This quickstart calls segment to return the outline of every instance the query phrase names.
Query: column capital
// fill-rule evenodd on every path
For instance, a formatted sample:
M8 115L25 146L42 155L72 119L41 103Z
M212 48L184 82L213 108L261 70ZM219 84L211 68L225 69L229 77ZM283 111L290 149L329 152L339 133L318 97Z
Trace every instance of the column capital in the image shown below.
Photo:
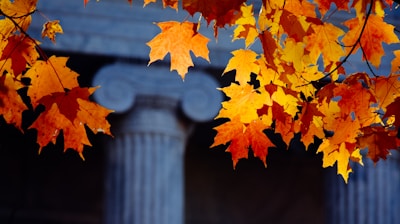
M196 122L203 122L212 119L219 111L222 100L222 94L217 90L218 86L217 82L205 73L195 72L190 72L183 81L177 74L173 74L165 67L149 66L124 63L117 63L101 68L94 77L93 84L101 87L94 94L95 100L100 104L110 109L113 109L118 114L126 113L134 107L139 105L155 107L162 106L175 105L179 107L187 117ZM148 98L145 100L139 100L142 98Z

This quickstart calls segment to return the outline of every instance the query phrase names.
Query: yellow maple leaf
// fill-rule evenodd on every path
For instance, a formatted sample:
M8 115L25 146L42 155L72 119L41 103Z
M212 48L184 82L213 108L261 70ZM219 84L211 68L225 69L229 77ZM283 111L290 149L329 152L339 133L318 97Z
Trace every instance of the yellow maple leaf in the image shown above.
M302 42L297 42L293 39L292 38L288 38L285 43L285 47L283 51L283 54L281 58L283 60L290 64L292 64L296 71L300 72L304 69L304 65L303 60L305 59L304 56L304 50L305 44Z
M300 72L296 72L292 74L284 74L287 81L286 83L290 89L295 91L298 92L302 92L306 98L308 97L312 97L315 95L316 89L313 85L309 84L313 81L319 80L320 78L325 77L323 73L319 71L317 66L309 66L304 68L304 71Z
M290 94L286 94L283 89L282 87L278 86L276 91L272 94L271 99L283 107L285 112L289 114L293 117L295 116L298 111L298 98Z
M251 73L258 74L259 71L259 67L257 63L256 64L258 54L251 50L247 49L241 49L230 52L234 55L233 56L229 61L223 73L224 74L232 70L236 70L236 73L235 80L242 84L249 82Z
M61 21L57 20L53 20L55 21L50 21L46 22L43 26L42 33L42 38L47 37L54 43L56 42L55 39L56 32L57 33L63 34L63 30L60 24L58 23Z
M233 82L230 86L222 88L220 89L231 99L222 103L222 107L219 113L216 118L230 118L239 117L239 120L243 123L248 123L259 118L257 110L263 107L264 104L268 104L271 100L268 92L262 92L262 94L253 89L253 87L247 83L239 85Z
M155 36L151 41L147 42L147 45L151 48L149 56L150 56L150 60L148 64L150 64L158 60L162 60L169 52L171 60L171 65L170 70L176 70L183 80L188 71L188 67L193 66L193 62L191 58L190 51L192 51L196 57L201 57L208 61L209 61L209 51L206 45L210 40L197 32L197 24L190 22L181 22L170 21L168 22L161 22L157 24L161 30L161 33Z
M328 139L324 139L324 140L319 147L318 152L323 152L323 165L321 165L325 168L331 166L333 166L336 162L337 164L337 174L341 175L347 184L349 173L353 171L349 165L350 152L346 149L346 144L342 142L339 146L337 145L332 145Z
M16 0L12 1L8 0L3 0L1 1L0 2L0 9L2 13L3 14L7 16L12 18L16 24L17 24L25 31L27 30L31 22L31 15L34 11L36 8L37 0Z
M233 40L244 38L245 40L245 46L247 47L254 42L254 41L258 36L259 34L256 27L256 22L255 18L253 14L253 5L244 5L242 6L241 7L241 17L238 18L235 22L235 24L239 26L237 26L234 31Z

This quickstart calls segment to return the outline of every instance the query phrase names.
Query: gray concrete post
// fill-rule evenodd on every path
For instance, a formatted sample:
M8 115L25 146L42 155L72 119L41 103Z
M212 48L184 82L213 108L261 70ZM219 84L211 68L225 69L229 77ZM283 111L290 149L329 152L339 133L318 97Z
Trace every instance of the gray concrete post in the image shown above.
M184 224L184 154L186 141L194 122L206 121L213 118L219 110L222 97L217 88L217 83L205 74L189 74L183 82L176 73L170 73L167 68L148 67L125 64L115 64L103 68L97 73L94 79L94 84L102 87L96 91L95 98L100 104L116 111L116 113L111 121L115 138L107 146L108 155L106 169L107 169L105 223L110 224Z

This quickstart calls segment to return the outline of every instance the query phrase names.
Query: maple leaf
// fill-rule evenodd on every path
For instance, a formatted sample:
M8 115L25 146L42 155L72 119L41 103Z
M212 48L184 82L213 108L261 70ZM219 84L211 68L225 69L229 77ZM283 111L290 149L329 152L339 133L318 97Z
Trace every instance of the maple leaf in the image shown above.
M263 131L271 127L267 125L266 124L266 123L259 119L256 119L249 123L249 124L246 129L245 133L249 140L249 145L250 145L253 152L254 156L260 159L263 163L266 168L267 166L266 159L268 155L268 149L275 146Z
M390 75L387 77L379 77L373 78L374 84L371 88L372 88L378 101L378 106L385 111L387 106L393 102L399 95L400 97L400 75Z
M390 131L383 127L365 127L361 129L363 133L363 135L357 138L357 142L360 148L367 148L368 150L367 156L376 164L380 159L386 159L387 155L391 155L390 154L389 150L397 149L399 147L397 144L397 136L396 138L397 132L395 131Z
M288 38L285 43L285 47L283 51L283 55L282 55L281 59L289 63L292 63L295 70L300 72L304 69L304 65L303 61L304 57L303 58L305 44L302 42L296 42L294 39Z
M394 32L394 26L387 23L383 21L383 18L375 15L370 15L369 17L363 33L361 37L360 42L366 58L362 58L372 62L370 63L376 67L379 67L381 61L381 57L385 54L382 44L383 42L389 44L395 43L400 41ZM344 22L344 25L348 27L349 31L345 34L342 40L345 46L352 46L357 43L359 36L366 18L365 17L362 19L354 18ZM359 45L356 45L353 54L359 49ZM348 54L351 48L347 48L347 52Z
M318 70L317 66L307 66L303 71L299 72L298 72L283 74L281 80L284 80L286 84L290 89L303 94L305 98L312 97L314 97L315 93L318 90L312 85L309 84L313 82L317 81L323 77L324 77L324 74L319 71ZM285 79L282 79L284 75Z
M10 0L4 0L0 1L0 11L7 17L12 18L16 24L18 24L25 32L29 26L31 22L31 16L30 16L36 9L37 0L15 0L11 2Z
M261 33L258 38L259 38L262 44L264 58L263 58L265 63L259 61L257 62L260 66L264 64L267 65L272 68L272 69L277 70L277 68L274 61L275 57L275 53L278 48L277 41L273 38L271 33L267 31L265 31Z
M325 119L328 118L329 123L326 123L325 128L330 131L333 131L333 136L327 138L323 140L316 153L323 152L323 167L333 166L337 162L337 172L342 176L346 183L347 183L349 173L352 171L351 167L349 165L349 161L351 160L362 164L361 156L357 148L357 138L361 132L360 128L360 124L358 120L353 120L351 116L347 116L344 118L337 115L340 110L335 101L331 101L329 109L320 110L323 114L325 111L324 124L327 120ZM332 117L329 117L329 113L331 113ZM334 111L329 111L332 109Z
M192 51L196 57L201 57L208 61L209 61L209 52L207 46L209 39L197 32L197 24L189 22L178 23L180 22L169 21L171 22L161 22L157 24L161 30L161 33L156 36L150 41L146 43L151 49L149 56L150 56L150 60L148 64L158 60L162 60L169 52L171 60L171 65L170 70L177 70L178 74L184 79L186 74L188 71L188 67L193 66L193 63L189 52Z
M94 88L84 88L76 87L67 92L57 93L43 97L39 102L40 104L44 105L45 109L29 128L35 128L38 132L38 139L37 141L40 147L39 153L45 145L48 145L51 141L54 145L59 134L63 131L64 139L64 151L70 148L76 150L83 159L82 153L84 145L91 145L88 139L84 125L86 125L95 133L102 132L111 136L109 123L104 118L112 111L100 106L97 104L89 101L89 96L94 92Z
M233 162L233 165L235 168L238 161L243 158L248 158L249 146L252 149L254 156L258 158L263 162L264 166L267 166L266 162L266 158L268 154L268 148L275 146L265 134L263 131L270 127L263 122L262 120L258 119L252 121L246 126L236 117L231 120L219 126L214 128L218 132L214 139L213 147L230 142L230 143L226 151L231 153Z
M378 115L373 107L371 111L371 104L377 102L374 96L369 89L363 87L359 81L351 85L345 84L340 84L333 90L334 96L341 96L341 98L338 102L338 105L341 109L341 113L345 116L350 116L351 113L354 112L356 117L360 121L362 126L366 126L376 122L378 120Z
M316 13L315 10L316 6L310 2L309 1L297 0L290 0L292 1L287 1L285 4L284 9L298 16L312 17L312 18L316 17Z
M244 38L245 40L245 46L247 47L254 42L254 41L259 34L256 27L256 23L255 18L253 14L253 5L243 5L241 8L241 16L236 20L235 24L238 25L235 29L234 31L233 40Z
M61 33L62 35L63 31L61 25L58 23L61 21L57 20L53 20L55 21L50 21L46 22L43 26L42 33L42 38L47 37L54 43L56 42L55 39L56 32L57 33Z
M251 73L253 73L258 74L259 70L259 67L257 63L256 64L258 54L251 50L247 49L241 49L231 52L233 56L229 61L223 73L224 74L232 70L236 70L235 80L239 82L240 84L244 84L250 81L250 77Z
M297 42L303 42L303 38L307 35L307 31L309 26L309 22L306 21L306 17L302 16L297 16L293 13L286 10L282 10L282 13L280 17L279 23L282 28L288 36L290 39L294 39L296 43Z
M392 74L394 72L398 72L400 69L400 50L397 50L393 51L393 52L395 56L396 57L392 60L391 65L391 70Z
M253 89L253 87L247 83L240 85L233 83L229 86L220 89L231 99L222 103L222 107L219 113L215 118L231 118L238 117L239 120L244 123L249 123L254 120L258 119L257 110L263 107L264 104L272 105L272 101L270 99L269 93L267 92L260 93Z
M243 158L248 158L248 151L249 141L244 134L245 130L245 127L243 123L237 119L233 119L220 125L214 128L218 132L214 139L214 143L209 147L213 147L230 142L229 146L227 147L226 151L231 153L233 163L233 167L235 167L238 161Z
M296 120L295 125L299 127L295 127L296 131L297 132L301 131L302 135L301 139L307 149L310 144L314 142L314 135L322 139L325 135L323 129L323 125L322 118L323 114L318 110L317 105L319 104L313 103L304 102L300 103L302 110L301 108L301 112L298 116L298 119Z
M271 99L277 103L282 106L285 112L293 117L295 116L298 111L298 98L293 95L293 92L289 92L289 90L287 89L281 88L283 87L278 86L276 91L272 94Z
M189 14L193 16L195 13L200 12L209 25L215 19L214 32L217 37L217 28L222 28L226 25L233 25L238 17L241 5L247 0L219 0L217 8L214 0L182 0L182 5L183 9L189 12Z
M332 145L328 139L324 139L319 148L317 152L323 152L323 165L321 165L325 168L331 166L333 166L336 162L337 164L337 173L341 175L347 184L349 173L353 171L352 170L349 164L349 159L350 159L352 155L347 148L347 144L343 142L338 145ZM359 157L359 153L356 152L358 151L354 151L356 155L356 157Z
M338 44L337 41L340 36L344 35L344 31L336 26L330 23L324 23L321 25L311 25L314 32L306 38L306 44L307 42L306 49L310 52L309 54L312 62L316 64L318 59L321 53L323 56L324 64L325 66L332 62L337 62L344 55L344 51L343 47Z
M28 109L28 108L22 100L21 96L17 93L16 89L16 85L12 75L8 73L0 76L0 113L8 124L12 124L22 132L21 126L22 122L22 112Z
M65 66L68 58L64 57L59 57L51 56L47 61L43 61L39 60L26 72L25 77L31 78L31 84L29 88L27 93L31 98L31 102L34 108L36 108L41 98L56 92L63 92L67 89L71 89L79 85L77 80L78 74Z
M35 48L36 44L29 38L23 35L11 35L7 41L7 45L4 49L0 58L0 64L2 68L10 73L14 74L14 76L17 76L23 72L26 68L28 63L29 65L33 65L39 57L39 55Z

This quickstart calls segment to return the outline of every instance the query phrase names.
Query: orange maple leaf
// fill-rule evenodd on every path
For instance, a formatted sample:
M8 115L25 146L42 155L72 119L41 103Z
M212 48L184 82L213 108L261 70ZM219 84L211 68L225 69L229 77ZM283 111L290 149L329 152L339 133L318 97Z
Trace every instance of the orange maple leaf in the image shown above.
M54 43L56 42L55 39L56 32L62 34L63 32L61 25L58 23L61 21L57 20L53 20L55 21L50 21L46 22L43 26L42 33L42 38L47 37Z
M29 128L35 128L38 132L38 139L37 141L40 147L39 152L47 145L51 142L54 144L59 134L63 131L64 139L64 150L70 148L76 150L83 159L82 153L84 145L91 145L86 133L85 126L86 125L95 133L102 132L111 136L110 125L105 118L112 111L100 106L97 104L89 101L89 96L94 92L95 88L84 88L76 87L69 91L57 93L43 97L39 102L41 104L45 106L45 111L41 113L37 119Z
M0 58L0 71L4 69L16 76L20 75L27 68L27 64L29 65L33 65L39 57L39 55L35 48L36 44L29 38L23 35L13 35L8 38L6 47L4 49Z
M22 112L28 109L24 102L22 100L21 96L17 93L16 89L16 85L12 75L8 73L0 76L0 113L8 124L12 124L22 132L21 126L22 122Z
M306 38L306 44L307 42L306 49L311 53L309 53L312 63L316 64L319 57L322 54L325 67L332 62L337 62L344 54L344 49L337 41L340 36L344 35L344 31L336 26L330 23L324 23L321 25L311 25L314 32Z
M303 102L299 104L301 105L301 112L298 116L298 118L295 123L296 127L296 132L301 132L301 139L307 149L310 144L314 142L314 135L322 139L325 135L323 129L323 124L322 120L323 114L318 110L317 105L319 104L313 103Z
M312 17L312 18L316 17L316 13L315 10L316 6L310 2L309 1L297 0L290 0L292 1L287 1L284 6L284 9L296 15L297 16L301 16Z
M265 129L272 128L264 123L261 119L256 119L249 123L249 124L246 129L245 133L249 140L249 146L251 146L251 148L255 157L259 158L263 163L265 167L267 166L266 159L268 155L268 149L275 146L275 144L268 138L264 132Z
M293 13L286 10L282 10L282 14L281 14L279 22L279 26L282 27L285 32L290 38L295 40L297 42L302 42L304 37L307 35L307 27L309 27L309 22L307 22L305 17L303 16L298 17Z
M39 60L26 72L25 76L31 79L31 84L29 88L27 93L31 98L31 102L34 108L38 105L39 100L43 97L51 94L57 92L64 92L73 88L79 86L77 79L78 74L65 66L68 58L64 57L59 57L51 56L47 61L43 61Z
M376 112L375 108L371 107L371 104L376 102L376 98L369 89L363 87L361 82L356 82L351 85L345 84L340 84L333 90L334 96L341 96L341 98L338 102L338 106L341 108L341 112L343 116L350 116L353 111L356 117L359 121L362 126L366 126L376 122L380 116Z
M258 38L259 38L261 42L264 55L264 61L266 65L274 70L277 70L277 66L276 66L274 61L275 57L275 53L278 47L277 42L277 40L273 38L271 33L269 31L265 31L261 33ZM262 62L258 61L257 64L261 65L263 64Z
M398 143L396 135L397 135L397 131L390 131L383 127L364 127L362 129L363 135L357 138L357 142L360 148L367 148L368 150L367 156L376 164L380 159L386 159L387 155L391 155L390 154L389 150L393 150L399 147L397 144Z
M244 134L245 130L245 126L239 119L235 118L218 126L214 128L217 132L217 134L214 139L214 143L209 147L213 147L230 142L229 146L227 147L226 151L231 153L233 163L233 167L235 167L238 161L243 158L248 158L248 153L249 141Z
M384 22L382 17L374 15L370 15L361 38L360 43L364 52L366 59L371 62L371 64L378 68L381 62L381 58L385 53L382 44L383 42L389 44L396 43L400 41L394 32L394 26ZM350 29L344 36L342 40L345 46L352 46L357 43L359 36L366 18L364 17L363 19L355 18L345 21L344 24ZM359 47L359 45L357 44L353 53L354 54ZM346 48L348 54L351 48Z
M258 74L259 70L259 65L256 63L258 54L253 51L249 49L240 49L232 52L233 56L229 61L223 73L224 74L232 70L236 70L235 80L239 82L240 84L244 84L250 81L250 77L251 73Z
M325 127L329 131L333 131L333 136L327 138L323 140L316 153L323 152L323 167L333 166L337 161L337 172L342 176L346 183L347 183L349 173L352 171L349 162L351 160L362 164L361 156L357 147L357 138L361 132L360 128L361 128L360 124L358 120L353 120L351 116L342 117L332 116L336 118L333 118L325 116L325 118L329 118L332 123ZM335 101L331 101L331 103L335 103Z
M177 70L178 74L184 79L186 74L188 71L188 67L193 66L193 63L189 52L192 51L196 57L201 57L208 61L209 60L207 44L210 40L197 32L197 24L190 22L178 23L180 22L169 21L171 22L161 22L156 24L161 28L161 33L156 36L150 41L146 43L151 49L149 56L150 56L149 64L158 60L162 60L169 52L171 60L171 65L170 70Z
M385 111L386 111L386 107L393 102L399 95L400 97L400 75L390 75L387 77L379 77L373 78L374 84L374 85L370 87L372 88L378 101L378 106Z
M214 147L218 145L230 143L226 151L231 153L233 162L233 165L235 168L238 161L243 158L248 158L249 148L250 146L252 150L254 155L262 161L265 166L267 166L266 162L266 158L268 154L268 148L275 146L263 131L268 128L271 128L259 119L254 120L247 125L245 125L241 122L236 117L229 121L213 129L217 130L217 135L215 136L213 145L210 147Z

